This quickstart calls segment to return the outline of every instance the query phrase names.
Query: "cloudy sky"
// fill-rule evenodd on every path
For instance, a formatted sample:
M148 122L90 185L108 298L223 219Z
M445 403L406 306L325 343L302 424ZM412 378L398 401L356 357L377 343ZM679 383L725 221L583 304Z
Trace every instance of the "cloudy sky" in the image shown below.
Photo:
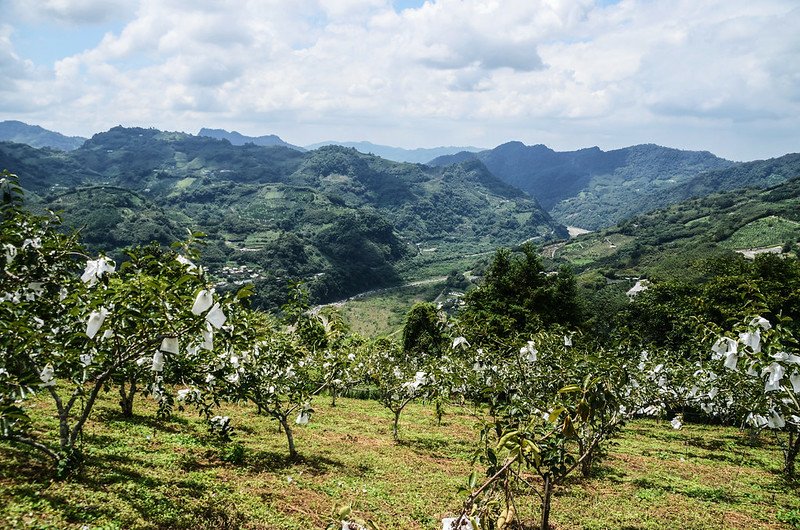
M605 149L650 142L674 147L707 150L734 160L751 160L800 151L800 3L796 0L199 0L0 0L0 119L17 119L68 134L87 136L119 124L196 133L201 126L237 130L248 135L275 134L298 146L325 140L365 140L404 147L451 145L493 146L511 139L565 150L597 145Z

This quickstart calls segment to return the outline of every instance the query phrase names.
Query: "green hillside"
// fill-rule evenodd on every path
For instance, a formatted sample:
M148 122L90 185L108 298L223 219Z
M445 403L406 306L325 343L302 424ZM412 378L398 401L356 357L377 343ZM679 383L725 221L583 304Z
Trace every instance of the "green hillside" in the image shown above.
M461 153L432 160L431 165L443 166L469 159L480 160L500 179L527 192L538 200L556 219L565 224L590 229L609 226L630 216L678 201L664 193L704 171L731 167L734 163L717 157L710 153L679 150L650 144L633 146L605 152L596 147L567 152L557 152L543 145L526 146L520 142L509 142L493 149L476 153Z
M71 154L51 149L38 149L25 144L6 142L0 142L0 168L5 169L13 168L14 172L20 177L20 182L27 192L29 200L36 200L40 197L66 191L87 182L95 181L102 178L99 174L87 168L74 160Z
M483 164L475 160L444 168L393 162L349 148L328 146L306 153L280 146L234 145L224 140L152 129L117 127L92 137L82 147L69 153L36 149L20 144L0 144L0 165L18 173L32 203L63 212L66 225L81 230L83 239L94 249L117 255L126 244L155 240L164 243L183 238L188 231L199 230L209 235L203 259L224 288L255 282L257 304L267 308L282 303L288 281L300 278L308 283L316 301L328 301L417 277L417 270L436 272L465 256L528 240L540 241L567 236L564 228L553 221L537 202L491 174Z
M583 235L563 244L556 244L545 248L545 255L553 258L555 262L567 262L582 270L592 269L610 271L622 276L653 276L690 275L694 272L686 264L713 256L730 255L734 251L767 250L797 253L797 243L800 239L800 177L765 190L750 189L719 193L687 201L626 220L615 227Z
M158 206L136 193L123 188L97 186L77 189L49 197L48 201L42 205L61 214L66 221L67 228L81 232L82 240L90 251L100 251L144 244L154 241L167 245L186 236L190 220ZM117 253L116 258L122 257Z
M669 200L673 202L680 200L707 195L712 192L732 190L745 187L765 188L777 185L800 175L800 154L794 153L771 159L742 163L727 169L711 171L700 174L674 189L669 191L670 196Z

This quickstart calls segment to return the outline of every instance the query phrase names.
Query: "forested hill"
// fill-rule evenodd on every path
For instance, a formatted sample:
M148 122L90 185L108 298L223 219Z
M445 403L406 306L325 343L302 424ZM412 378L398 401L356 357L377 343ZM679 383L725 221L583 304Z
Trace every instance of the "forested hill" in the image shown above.
M499 178L531 194L561 223L592 229L609 226L627 217L672 202L664 190L669 190L705 171L731 167L734 163L717 157L710 153L672 149L650 144L634 146L606 152L596 147L567 152L557 152L543 145L527 146L519 142L509 142L490 150L477 153L461 153L431 161L431 165L442 166L472 158L480 160Z
M581 236L564 244L558 244L545 248L545 254L559 262L567 261L579 269L592 269L617 276L680 277L684 279L693 274L703 274L690 265L711 257L718 256L733 259L737 254L751 257L758 252L782 253L798 255L800 236L800 168L793 168L793 157L783 157L784 163L776 163L772 169L784 175L794 174L793 179L768 189L739 189L688 200L629 219L614 227Z
M0 165L18 174L32 201L63 211L67 225L83 228L83 238L95 248L113 252L125 244L155 240L165 243L182 236L186 229L199 229L209 234L205 262L229 283L255 281L262 306L278 304L289 278L308 280L318 300L328 300L400 281L398 267L425 249L445 248L452 256L484 251L530 239L542 241L567 234L532 198L495 177L482 163L474 161L442 168L392 162L348 148L329 146L305 153L285 147L235 146L228 141L151 129L117 127L93 137L79 149L66 153L7 143L0 144Z
M0 141L4 141L28 144L33 147L48 147L65 151L76 149L83 144L86 138L76 136L72 137L48 130L36 125L31 125L15 120L8 120L0 122Z
M48 148L39 149L20 143L0 142L0 170L8 169L18 175L30 198L35 200L38 196L65 190L100 180L103 176L79 163L68 153Z
M721 191L734 190L740 188L765 188L778 185L800 175L800 153L786 154L781 157L738 164L727 169L705 172L669 191L669 198L670 202L696 197L701 197L710 193Z

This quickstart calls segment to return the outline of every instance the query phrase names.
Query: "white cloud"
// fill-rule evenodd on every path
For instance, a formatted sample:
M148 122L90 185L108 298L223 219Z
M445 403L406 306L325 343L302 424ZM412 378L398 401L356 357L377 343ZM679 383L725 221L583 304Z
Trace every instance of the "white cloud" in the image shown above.
M75 25L104 23L114 19L123 14L127 14L131 3L124 0L40 0L33 2L22 0L10 0L11 6L15 13L22 18L34 21L63 23Z
M10 30L0 31L0 66L12 88L0 94L0 110L7 112L19 104L19 119L27 117L66 132L88 134L121 123L194 131L203 126L231 127L252 134L277 133L299 144L328 138L363 139L408 146L453 143L491 145L514 138L568 149L593 144L609 147L647 141L707 149L732 157L750 145L750 152L739 157L764 156L797 149L800 108L800 12L791 0L718 0L714 1L626 0L602 8L589 0L437 0L397 13L388 0L223 0L211 2L145 0L126 9L112 3L88 0L53 0L41 3L35 16L69 19L76 24L127 16L130 20L120 32L110 32L91 50L60 60L45 79L15 54ZM36 101L37 111L21 107L24 99ZM697 145L680 145L689 138Z

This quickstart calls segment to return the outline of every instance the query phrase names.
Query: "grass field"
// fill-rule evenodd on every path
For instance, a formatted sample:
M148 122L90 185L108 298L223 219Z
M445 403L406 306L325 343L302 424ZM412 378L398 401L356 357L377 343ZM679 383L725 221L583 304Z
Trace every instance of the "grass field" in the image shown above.
M749 223L739 229L729 238L722 243L725 248L736 249L743 249L781 245L787 241L796 241L800 233L800 223L777 216L768 216Z
M431 407L413 403L401 417L401 442L391 441L391 415L374 401L340 399L335 409L326 397L316 397L312 424L295 430L301 461L287 461L284 437L276 431L276 424L245 406L226 405L221 412L232 416L236 430L233 442L226 445L213 440L197 417L181 412L165 424L154 421L152 402L140 398L134 419L125 420L116 413L115 394L106 394L87 427L83 446L89 458L81 474L66 482L52 482L50 468L35 454L0 444L0 526L7 528L240 528L281 530L323 528L336 503L353 502L355 516L372 519L388 529L436 529L440 518L457 512L463 499L456 491L471 470L470 457L476 434L477 418L453 406L439 427ZM551 520L557 529L761 529L800 528L800 498L797 485L786 484L779 474L781 455L768 437L752 439L735 429L690 424L675 432L666 421L638 420L629 425L593 478L574 480L556 492ZM43 401L34 408L36 423L56 432L49 403ZM520 510L528 523L536 517L536 502L527 497Z
M613 234L606 236L601 236L596 234L592 234L569 242L557 251L556 255L566 260L575 265L580 266L590 264L599 259L605 257L615 254L619 249L624 247L634 239L632 237L619 234Z
M416 302L432 302L442 292L444 281L443 281L387 289L361 298L350 300L337 307L343 319L353 331L367 337L389 336L401 331L405 323L406 314Z

